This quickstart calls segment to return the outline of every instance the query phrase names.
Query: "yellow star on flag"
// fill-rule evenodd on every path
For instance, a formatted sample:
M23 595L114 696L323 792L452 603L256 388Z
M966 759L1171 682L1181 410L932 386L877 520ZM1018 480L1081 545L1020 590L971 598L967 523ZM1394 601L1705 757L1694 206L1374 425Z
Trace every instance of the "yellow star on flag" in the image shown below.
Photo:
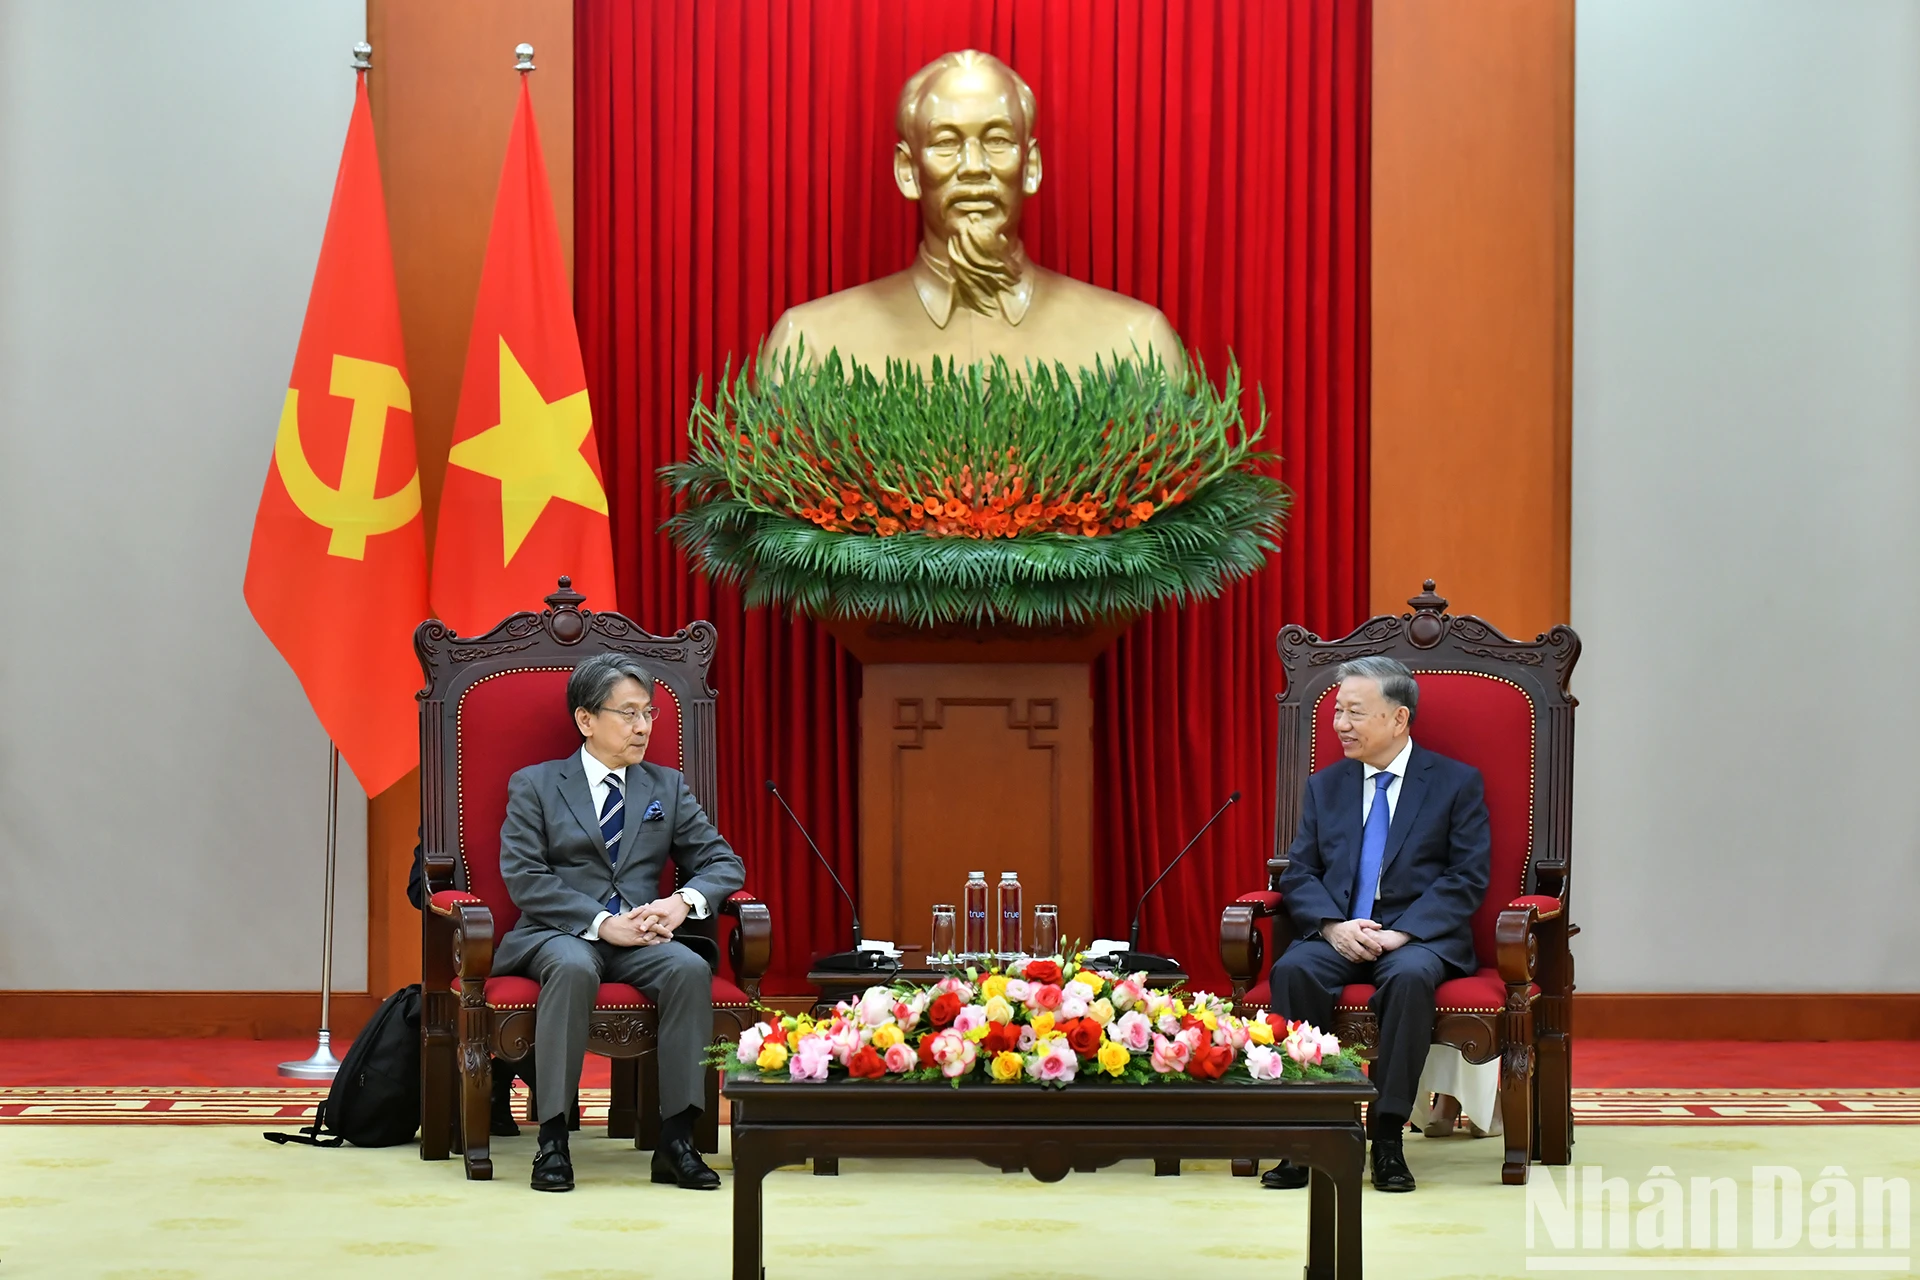
M557 497L604 515L609 512L604 489L579 447L593 428L586 389L547 403L502 337L499 346L499 423L451 448L449 463L500 480L505 563L509 564L549 502Z

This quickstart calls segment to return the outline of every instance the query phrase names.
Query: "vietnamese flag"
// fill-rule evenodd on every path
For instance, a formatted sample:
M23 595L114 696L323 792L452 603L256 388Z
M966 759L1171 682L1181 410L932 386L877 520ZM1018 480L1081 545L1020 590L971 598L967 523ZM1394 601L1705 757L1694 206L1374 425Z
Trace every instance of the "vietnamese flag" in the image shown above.
M428 614L424 522L397 292L365 76L362 71L304 322L253 532L243 591L252 614L295 673L321 722L367 794L379 794L418 764L417 692L423 682L411 642L414 629Z
M432 597L438 615L463 636L484 633L514 611L539 608L564 573L593 609L616 610L610 525L566 269L524 73L481 277L438 519Z

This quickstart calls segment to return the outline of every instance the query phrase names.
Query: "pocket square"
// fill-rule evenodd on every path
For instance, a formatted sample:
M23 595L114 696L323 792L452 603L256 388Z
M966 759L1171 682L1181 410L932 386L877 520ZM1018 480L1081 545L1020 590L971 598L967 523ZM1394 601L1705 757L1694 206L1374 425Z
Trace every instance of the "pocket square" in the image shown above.
M642 822L664 821L665 817L664 811L659 801L653 800L643 812Z

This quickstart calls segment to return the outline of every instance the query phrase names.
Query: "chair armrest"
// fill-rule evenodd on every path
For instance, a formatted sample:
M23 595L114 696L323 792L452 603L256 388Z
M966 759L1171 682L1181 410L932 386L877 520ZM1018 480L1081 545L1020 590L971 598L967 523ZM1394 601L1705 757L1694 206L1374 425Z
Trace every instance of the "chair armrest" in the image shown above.
M454 884L454 858L452 854L442 850L427 850L422 856L425 880L430 894L437 894L451 890Z
M733 918L738 922L729 943L729 959L739 984L751 998L758 1001L760 981L771 965L771 919L769 909L751 893L740 891L732 894L720 904L720 913Z
M1497 917L1495 935L1496 963L1502 980L1510 989L1526 987L1535 980L1539 958L1539 925L1558 919L1564 909L1560 899L1535 895L1515 898Z
M428 910L434 915L448 918L452 927L452 953L454 974L463 983L483 981L490 976L494 938L494 923L490 908L478 897L460 890L446 890L432 894L428 902Z
M1236 1002L1257 981L1263 963L1266 945L1257 921L1282 915L1282 902L1280 893L1268 890L1242 894L1224 909L1221 922L1219 953L1232 983L1232 997Z

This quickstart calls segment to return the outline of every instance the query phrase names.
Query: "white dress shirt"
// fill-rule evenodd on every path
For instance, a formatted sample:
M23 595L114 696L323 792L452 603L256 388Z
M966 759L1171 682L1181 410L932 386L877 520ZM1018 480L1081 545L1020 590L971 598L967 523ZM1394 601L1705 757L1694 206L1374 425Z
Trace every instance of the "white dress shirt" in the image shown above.
M1362 832L1370 813L1376 791L1375 776L1383 772L1392 775L1392 779L1385 787L1389 826L1397 810L1397 803L1410 757L1412 742L1411 737L1384 770L1368 764L1363 765L1362 804ZM1374 897L1377 904L1379 894L1379 882L1376 881ZM1385 865L1383 857L1381 872L1383 877Z
M581 758L596 817L603 810L609 793L609 777L619 786L624 797L626 793L626 768L610 769L583 746ZM705 919L710 913L704 895L693 889L684 887L674 893L689 905L691 919ZM600 925L612 914L602 909L582 936L591 941L598 941ZM628 824L642 820L642 815L623 813L623 837ZM619 852L615 849L608 852L616 859Z

